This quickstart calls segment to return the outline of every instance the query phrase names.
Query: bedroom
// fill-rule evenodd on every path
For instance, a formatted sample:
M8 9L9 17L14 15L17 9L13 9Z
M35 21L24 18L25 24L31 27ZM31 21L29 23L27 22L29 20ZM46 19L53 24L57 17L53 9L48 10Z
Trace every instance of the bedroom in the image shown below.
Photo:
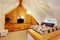
M16 31L17 32L17 31L23 31L23 30L26 30L29 29L32 25L37 25L37 24L40 25L42 22L47 22L46 20L48 20L48 23L52 22L51 23L54 23L54 26L58 26L59 29L59 26L60 26L59 24L60 24L60 18L59 18L60 15L59 15L60 14L60 11L59 10L60 10L60 5L59 4L60 4L60 1L59 0L56 0L54 1L54 0L10 0L8 1L8 0L0 0L0 6L2 7L0 9L1 9L1 14L0 15L1 16L0 19L1 21L0 21L0 28L2 33L2 29L5 32L5 29L8 29L8 30L6 30L6 31L8 31L8 34L9 32L15 32ZM5 40L1 38L2 40ZM22 21L21 23L20 21ZM4 28L6 28L4 29ZM21 20L22 19L22 20ZM19 21L18 20L19 20Z

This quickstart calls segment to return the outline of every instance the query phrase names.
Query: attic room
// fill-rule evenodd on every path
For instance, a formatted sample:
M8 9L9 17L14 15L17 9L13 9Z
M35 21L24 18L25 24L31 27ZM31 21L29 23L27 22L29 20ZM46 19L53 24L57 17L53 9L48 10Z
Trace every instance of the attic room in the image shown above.
M60 17L59 19L60 15L60 0L0 0L0 40L60 40Z

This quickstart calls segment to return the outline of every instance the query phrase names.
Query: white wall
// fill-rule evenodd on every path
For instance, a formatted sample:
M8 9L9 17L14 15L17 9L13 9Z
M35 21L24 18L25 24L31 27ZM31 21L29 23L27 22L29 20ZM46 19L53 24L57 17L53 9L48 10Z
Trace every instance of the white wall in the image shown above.
M5 21L4 23L5 19L4 20L5 16L6 15L2 15L5 14L1 11L4 11L2 9L2 5L0 1L0 31L3 30L4 30L4 25Z
M18 6L19 2L18 0L0 0L0 30L4 30L5 18L5 14L16 8Z

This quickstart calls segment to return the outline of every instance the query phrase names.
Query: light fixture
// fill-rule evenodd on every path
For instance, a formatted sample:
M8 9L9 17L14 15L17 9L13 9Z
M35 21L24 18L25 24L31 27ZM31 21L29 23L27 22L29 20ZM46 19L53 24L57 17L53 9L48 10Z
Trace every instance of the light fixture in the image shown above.
M31 11L28 11L25 13L30 14L31 14Z

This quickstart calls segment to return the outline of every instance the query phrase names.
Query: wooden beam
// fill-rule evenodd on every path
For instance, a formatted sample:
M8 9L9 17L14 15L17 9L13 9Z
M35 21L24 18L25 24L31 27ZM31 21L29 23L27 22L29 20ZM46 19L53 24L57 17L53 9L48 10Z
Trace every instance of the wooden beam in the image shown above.
M58 39L58 35L60 38L60 30L55 31L44 35L42 35L38 33L31 29L28 29L28 34L29 32L31 36L36 40L50 40L54 39L52 40Z
M20 3L19 4L20 8L22 5L22 1L24 0L19 0Z
M35 40L46 40L44 37L33 30L32 29L28 29L28 33L30 33L30 34L34 39Z

